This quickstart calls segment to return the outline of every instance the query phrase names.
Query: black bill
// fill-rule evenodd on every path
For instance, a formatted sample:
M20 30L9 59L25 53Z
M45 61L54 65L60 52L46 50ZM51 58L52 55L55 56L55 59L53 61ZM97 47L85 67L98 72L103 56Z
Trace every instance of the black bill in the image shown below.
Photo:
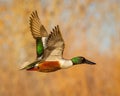
M97 64L93 62L86 59L85 58L85 62L83 63L94 65Z

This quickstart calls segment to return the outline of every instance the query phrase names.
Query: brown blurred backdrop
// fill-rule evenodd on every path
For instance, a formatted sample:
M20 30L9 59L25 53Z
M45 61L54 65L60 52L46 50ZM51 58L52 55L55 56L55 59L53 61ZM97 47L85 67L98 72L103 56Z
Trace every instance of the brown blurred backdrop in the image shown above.
M0 0L0 96L120 96L120 0ZM81 65L75 66L71 68L58 71L51 73L29 72L23 71L19 71L18 67L25 61L34 61L36 56L35 51L35 42L31 35L29 28L29 17L32 11L37 10L42 23L43 23L49 32L56 24L60 25L63 37L66 45L64 53L64 58L71 58L75 56L84 56L89 59L96 62L98 64L94 66L85 65Z

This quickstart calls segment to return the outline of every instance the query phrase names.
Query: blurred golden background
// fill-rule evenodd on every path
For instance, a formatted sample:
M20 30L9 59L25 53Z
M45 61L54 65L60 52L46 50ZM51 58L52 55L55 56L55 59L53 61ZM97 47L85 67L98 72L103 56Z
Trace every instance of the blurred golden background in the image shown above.
M0 96L120 96L120 0L0 0ZM21 64L26 61L34 61L36 57L35 48L35 42L30 32L29 25L29 17L33 10L37 10L42 23L46 28L49 32L55 25L59 24L66 45L64 53L64 58L71 58L75 56L83 56L97 63L95 66L85 65L85 64L72 67L68 69L60 70L55 72L49 73L32 72L22 71L18 69Z

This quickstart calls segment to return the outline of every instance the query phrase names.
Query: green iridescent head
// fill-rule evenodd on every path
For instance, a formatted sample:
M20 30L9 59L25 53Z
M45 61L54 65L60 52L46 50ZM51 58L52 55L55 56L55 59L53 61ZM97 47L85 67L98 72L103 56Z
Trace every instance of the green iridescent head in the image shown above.
M70 60L73 62L73 65L80 64L85 64L83 63L90 64L97 64L93 62L92 62L81 56L77 56L79 57L75 57Z

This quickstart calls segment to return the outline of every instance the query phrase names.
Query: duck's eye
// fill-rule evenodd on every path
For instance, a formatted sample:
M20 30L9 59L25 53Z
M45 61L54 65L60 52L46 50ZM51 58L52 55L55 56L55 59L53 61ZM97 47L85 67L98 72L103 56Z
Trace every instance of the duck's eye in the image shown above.
M86 58L82 57L82 61L86 60L84 59Z

